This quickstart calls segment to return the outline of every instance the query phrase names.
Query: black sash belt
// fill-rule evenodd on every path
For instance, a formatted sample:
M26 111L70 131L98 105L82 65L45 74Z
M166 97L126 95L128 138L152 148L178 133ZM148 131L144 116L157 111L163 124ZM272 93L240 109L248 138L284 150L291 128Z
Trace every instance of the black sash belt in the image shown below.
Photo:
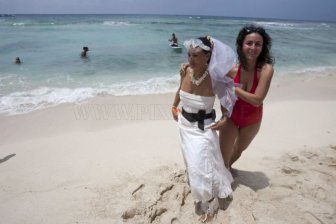
M199 110L198 113L190 113L186 112L182 107L182 115L190 122L198 122L198 128L202 130L204 130L204 120L211 118L212 118L214 121L216 117L216 113L214 109L209 114L205 114L205 110Z

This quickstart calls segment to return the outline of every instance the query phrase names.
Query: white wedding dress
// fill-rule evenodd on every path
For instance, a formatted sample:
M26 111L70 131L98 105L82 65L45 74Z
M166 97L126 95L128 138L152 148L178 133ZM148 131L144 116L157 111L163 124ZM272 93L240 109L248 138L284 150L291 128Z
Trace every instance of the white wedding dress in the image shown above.
M211 118L204 120L204 130L199 129L197 122L189 122L180 112L178 122L182 151L187 171L187 175L191 190L191 193L194 199L205 203L214 198L227 198L232 192L231 184L233 180L231 173L225 168L219 145L219 139L217 133L209 128L214 122ZM211 112L214 106L215 96L209 97L196 95L180 90L180 98L181 104L184 110L189 113L196 113L200 110L205 110L207 114Z

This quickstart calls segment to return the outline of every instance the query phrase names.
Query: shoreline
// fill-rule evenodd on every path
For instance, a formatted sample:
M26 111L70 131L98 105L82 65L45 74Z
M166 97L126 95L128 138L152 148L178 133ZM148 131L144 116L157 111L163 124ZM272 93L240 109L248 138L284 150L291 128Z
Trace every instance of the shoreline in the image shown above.
M134 96L139 97L149 97L153 95L172 94L176 90L173 86L178 86L178 75L167 77L161 77L151 78L147 80L132 82L129 81L124 83L114 84L109 87L108 86L96 88L92 87L84 87L72 89L71 88L49 87L41 87L30 90L13 92L13 93L1 96L1 111L0 116L13 116L27 114L37 111L62 106L68 104L76 104L74 105L89 103L97 99L107 97L130 97ZM330 78L336 75L336 69L326 69L322 72L317 70L316 73L314 71L304 72L298 74L286 73L287 78L284 78L279 75L274 77L271 86L272 89L277 88L280 86L292 85L292 83L311 82ZM148 86L154 86L153 89L146 87Z
M79 103L66 103L51 107L36 110L28 113L12 115L0 115L0 123L9 132L7 136L0 136L0 142L3 142L12 135L17 135L16 126L22 126L26 127L35 125L37 119L39 125L52 135L64 132L64 125L60 123L63 121L67 124L65 131L70 130L79 130L83 128L91 126L95 128L106 129L123 123L153 121L161 120L164 121L171 120L171 114L170 109L175 93L163 93L159 94L136 95L126 96L115 96L107 95L94 97ZM322 77L311 80L297 80L294 82L289 82L280 84L276 83L271 86L264 103L265 107L282 103L282 102L303 101L319 102L324 101L332 101L336 100L336 91L334 85L336 81L336 74L331 74L326 77ZM216 98L215 107L218 117L220 113L218 100ZM21 130L26 134L29 130Z
M184 166L179 144L177 125L171 118L169 110L175 94L158 94L142 96L100 96L79 105L67 104L32 112L28 114L9 116L0 116L0 127L3 132L0 138L0 180L2 184L0 191L0 213L4 222L13 224L21 223L68 223L147 223L153 219L153 223L187 223L197 219L193 209L193 202L186 183L182 180ZM336 76L332 75L327 77L272 86L264 104L264 116L259 134L234 167L237 171L234 187L233 200L227 209L219 211L217 220L235 223L301 223L314 222L334 223L336 198L329 195L336 195L335 169L336 155L336 120L334 114L336 110ZM126 213L128 218L124 220L121 216ZM215 108L218 112L218 101Z

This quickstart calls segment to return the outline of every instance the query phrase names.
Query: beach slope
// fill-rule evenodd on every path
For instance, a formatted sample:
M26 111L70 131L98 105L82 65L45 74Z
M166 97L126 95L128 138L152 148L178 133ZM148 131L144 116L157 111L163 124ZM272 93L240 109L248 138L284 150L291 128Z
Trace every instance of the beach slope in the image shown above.
M28 114L0 117L0 209L1 223L13 224L32 223L36 224L85 223L197 223L193 201L185 177L185 173L182 155L179 146L177 124L171 119L170 110L173 94L113 97L102 96L78 105L69 104L37 111ZM336 75L329 76L308 81L298 81L287 84L274 84L264 104L264 116L261 129L255 140L234 167L233 200L225 202L212 223L297 223L336 223L336 85Z

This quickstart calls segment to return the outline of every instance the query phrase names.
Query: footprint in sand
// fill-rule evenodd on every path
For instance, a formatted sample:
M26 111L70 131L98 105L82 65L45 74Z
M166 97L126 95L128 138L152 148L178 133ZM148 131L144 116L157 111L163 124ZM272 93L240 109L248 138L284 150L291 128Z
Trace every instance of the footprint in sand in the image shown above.
M294 169L290 167L286 166L284 166L281 170L283 173L293 175L298 175L302 173L300 170Z
M150 212L148 217L151 224L159 215L160 217L163 213L167 212L167 209L166 208L158 208L160 209L155 209Z
M292 161L294 162L299 161L299 157L297 156L290 156L291 161Z
M186 180L186 171L184 170L177 170L179 171L174 171L172 176L171 180L177 183L184 183L188 182Z
M149 223L153 224L164 223L176 224L181 222L180 217L185 206L189 206L189 201L190 189L186 181L186 174L185 170L170 170L170 172L166 171L162 173L161 167L158 171L156 170L150 172L145 176L156 177L158 178L151 178L149 182L145 177L145 181L130 183L130 186L127 191L131 197L131 206L125 209L121 215L121 217L125 222L140 223ZM156 172L160 171L160 175L162 174L165 176L158 176Z
M307 151L303 151L302 153L301 151L301 155L302 155L308 159L311 159L315 157L319 157L320 156L316 153L311 152Z
M125 219L130 219L134 218L135 215L140 215L141 213L140 211L134 208L132 208L127 210L122 214L122 218Z
M177 224L178 222L178 220L175 216L173 219L172 217L170 224Z
M141 184L134 189L131 193L132 197L135 199L139 198L138 194L142 188L144 188L145 185L141 183Z
M187 197L191 192L190 188L186 186L177 186L178 189L174 192L176 192L175 197L176 200L179 201L179 204L181 207L185 205L185 201Z
M159 194L162 196L164 194L168 191L172 190L172 189L174 186L174 184L164 184L160 186Z

